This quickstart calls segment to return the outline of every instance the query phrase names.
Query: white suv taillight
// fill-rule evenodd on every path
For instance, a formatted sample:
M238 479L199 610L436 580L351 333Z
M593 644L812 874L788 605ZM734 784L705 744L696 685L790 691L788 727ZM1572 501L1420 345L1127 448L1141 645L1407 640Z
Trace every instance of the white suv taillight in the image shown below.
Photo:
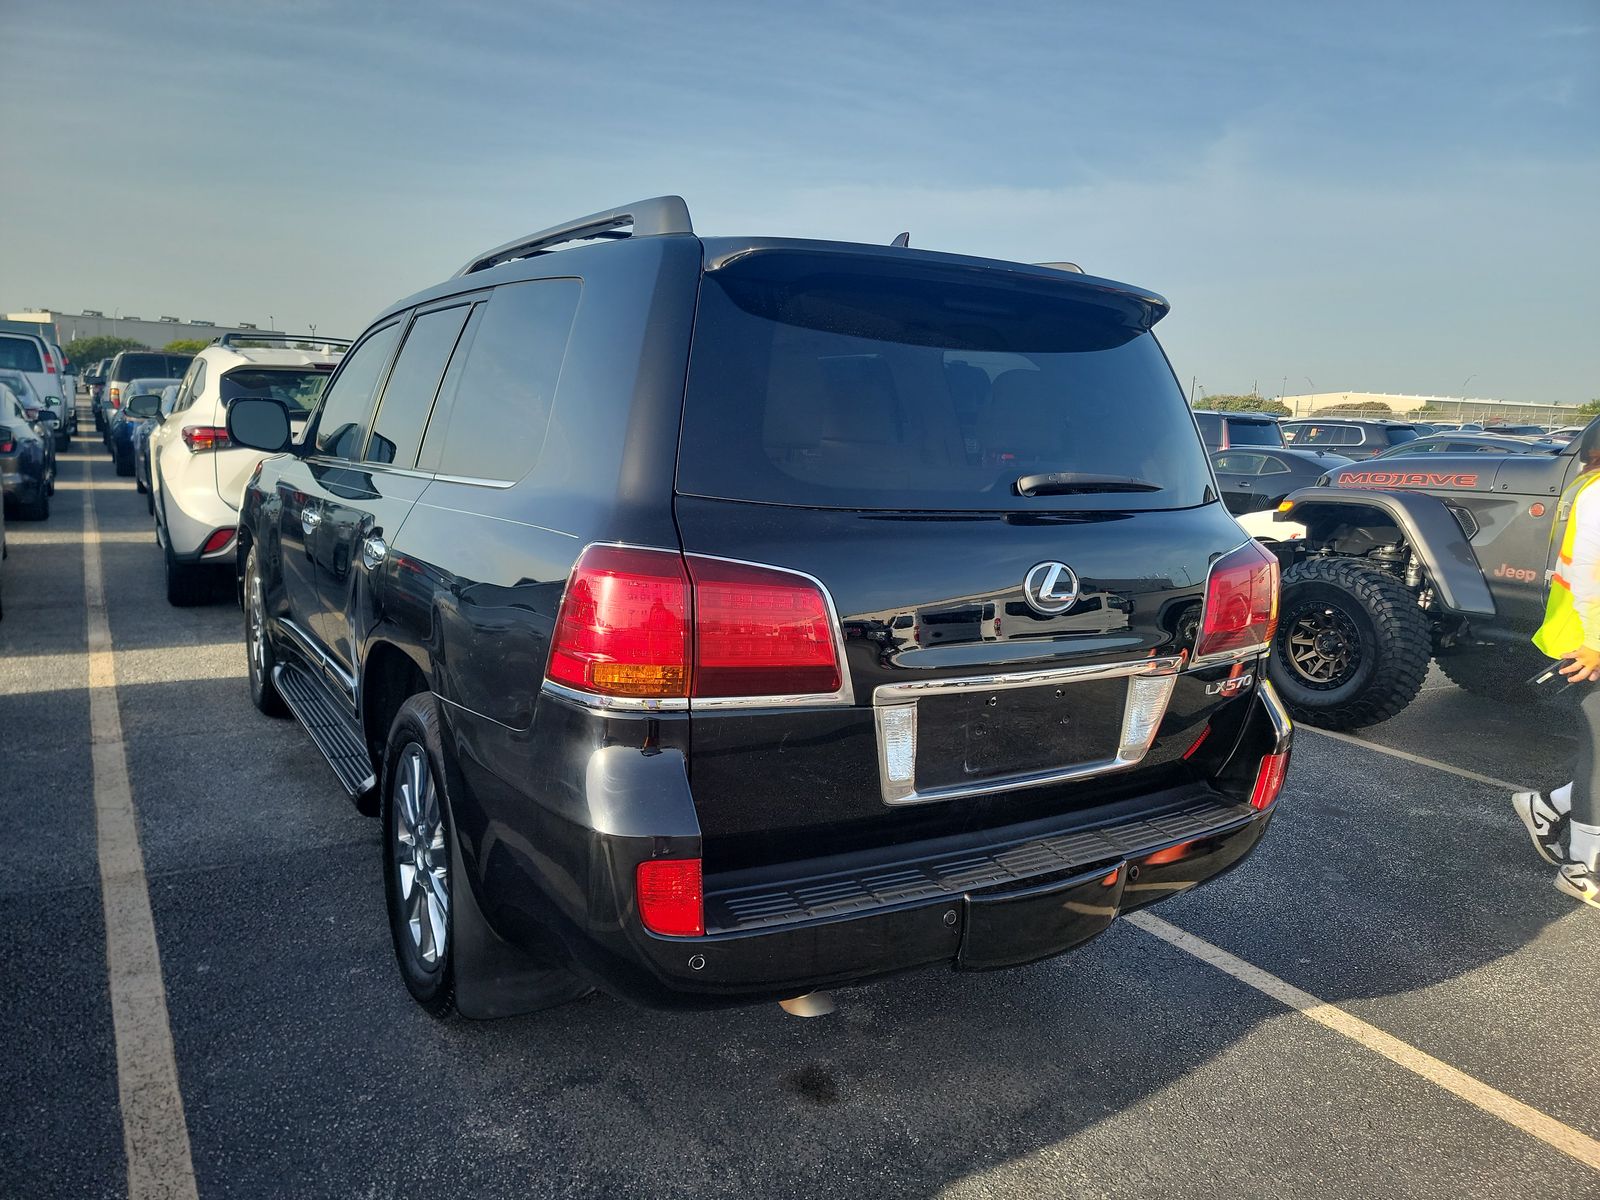
M698 699L831 694L840 690L842 677L831 611L820 587L808 577L783 570L646 548L593 546L584 552L571 573L556 623L547 673L550 681L593 694L623 698Z
M1268 646L1276 631L1279 597L1279 572L1277 558L1252 539L1216 561L1209 574L1200 629L1194 653L1196 660Z

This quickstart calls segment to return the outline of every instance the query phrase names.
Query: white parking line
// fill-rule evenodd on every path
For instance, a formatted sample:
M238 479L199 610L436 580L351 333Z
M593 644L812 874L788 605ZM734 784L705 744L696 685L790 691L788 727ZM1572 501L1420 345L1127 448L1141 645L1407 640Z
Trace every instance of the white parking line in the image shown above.
M144 864L129 782L115 679L116 662L109 629L90 464L86 460L83 538L91 744L98 856L106 939L107 968L116 1048L119 1102L123 1122L129 1200L187 1200L197 1193Z
M1347 734L1297 723L1296 732L1302 731L1361 747L1473 781L1509 791L1533 790L1530 785L1514 783L1369 741Z
M1331 1004L1147 912L1137 912L1125 918L1132 924L1300 1013L1328 1029L1351 1040L1595 1170L1600 1171L1600 1142Z

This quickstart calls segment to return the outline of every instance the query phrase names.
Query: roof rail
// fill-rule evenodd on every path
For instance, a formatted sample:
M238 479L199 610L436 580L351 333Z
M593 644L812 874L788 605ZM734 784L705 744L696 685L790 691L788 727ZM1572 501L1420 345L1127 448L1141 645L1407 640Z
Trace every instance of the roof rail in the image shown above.
M211 344L223 347L232 347L248 342L282 342L305 343L315 346L336 347L348 348L352 343L350 339L272 331L251 331L232 331L215 339Z
M523 237L479 254L460 269L454 277L461 277L511 261L544 253L567 243L593 238L619 238L694 233L686 203L681 197L672 195L651 198L575 219ZM623 226L631 226L631 234L620 232Z

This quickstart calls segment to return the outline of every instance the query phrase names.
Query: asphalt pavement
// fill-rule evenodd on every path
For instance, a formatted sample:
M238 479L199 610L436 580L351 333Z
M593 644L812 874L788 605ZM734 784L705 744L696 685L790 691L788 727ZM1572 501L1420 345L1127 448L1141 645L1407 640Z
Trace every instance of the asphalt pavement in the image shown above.
M88 435L66 452L50 521L10 523L0 635L0 827L3 837L0 1020L0 1196L127 1197L133 1037L114 1017L102 882L108 778L91 759L91 611L85 607L85 563L100 556L120 737L154 928L186 1150L160 1187L207 1197L529 1197L1600 1196L1600 1172L1582 1161L1600 1138L1594 1066L1600 1046L1600 917L1555 893L1496 782L1552 784L1573 752L1571 712L1519 709L1471 697L1437 676L1407 713L1352 742L1303 731L1283 801L1262 849L1236 873L1149 911L1244 965L1235 973L1128 920L1073 955L994 975L928 971L839 994L836 1015L806 1022L767 1006L710 1014L661 1014L599 996L546 1014L492 1023L433 1022L408 1000L388 948L376 824L358 815L297 725L260 716L248 702L240 616L235 605L170 609L146 505ZM84 505L93 504L99 542L86 548Z

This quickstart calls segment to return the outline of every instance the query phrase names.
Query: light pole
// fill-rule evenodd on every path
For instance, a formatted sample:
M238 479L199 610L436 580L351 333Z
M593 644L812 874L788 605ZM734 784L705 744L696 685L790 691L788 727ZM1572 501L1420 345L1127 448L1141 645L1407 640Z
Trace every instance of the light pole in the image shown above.
M1462 415L1464 404L1466 387L1476 375L1475 372L1462 381L1461 388L1462 397L1458 402L1458 423L1462 422Z

